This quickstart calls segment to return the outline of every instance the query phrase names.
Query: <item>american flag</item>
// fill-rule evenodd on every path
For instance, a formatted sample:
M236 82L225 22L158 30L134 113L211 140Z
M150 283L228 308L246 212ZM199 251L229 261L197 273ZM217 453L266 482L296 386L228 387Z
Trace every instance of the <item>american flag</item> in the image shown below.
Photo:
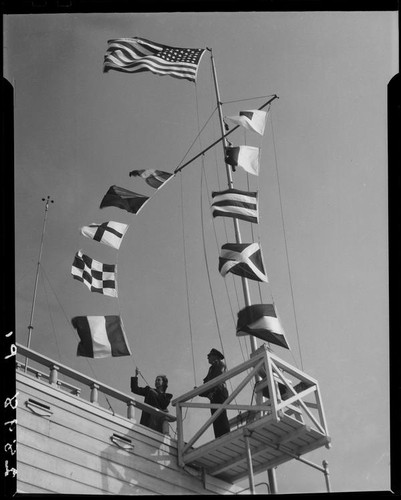
M169 75L173 77L196 81L198 66L205 49L179 48L162 45L145 39L135 37L133 38L124 38L108 40L108 48L104 60L104 73L111 69L118 71L133 73L145 71L150 71L156 74L163 75Z

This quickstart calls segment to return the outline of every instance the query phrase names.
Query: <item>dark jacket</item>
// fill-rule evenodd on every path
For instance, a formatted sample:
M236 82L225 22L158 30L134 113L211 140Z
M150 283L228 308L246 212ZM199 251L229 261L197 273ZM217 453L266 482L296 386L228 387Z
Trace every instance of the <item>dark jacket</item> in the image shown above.
M166 412L172 398L172 394L158 392L156 389L149 386L142 388L138 386L138 377L134 376L131 379L131 391L136 394L144 396L144 402L154 407ZM140 422L141 424L158 431L162 433L163 421L163 417L161 416L152 415L144 411L142 411Z
M200 394L201 397L205 397L209 398L211 402L219 403L224 401L228 396L228 392L225 383L221 383L209 391ZM203 380L203 384L222 374L226 371L226 366L223 360L218 359L213 362L210 367L206 377Z

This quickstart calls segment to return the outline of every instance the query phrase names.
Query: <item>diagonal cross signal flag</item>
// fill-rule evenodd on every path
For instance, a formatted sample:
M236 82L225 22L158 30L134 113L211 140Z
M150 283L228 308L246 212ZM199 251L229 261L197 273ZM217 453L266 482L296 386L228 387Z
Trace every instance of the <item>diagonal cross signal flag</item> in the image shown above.
M264 268L261 250L258 243L228 243L223 245L219 259L219 271L223 277L229 272L250 279L257 281L268 282L268 280Z

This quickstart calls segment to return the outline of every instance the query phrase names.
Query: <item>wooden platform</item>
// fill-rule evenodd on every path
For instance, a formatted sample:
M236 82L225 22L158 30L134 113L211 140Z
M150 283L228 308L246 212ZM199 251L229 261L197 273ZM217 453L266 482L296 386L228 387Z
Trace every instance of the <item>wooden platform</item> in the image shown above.
M330 447L330 441L318 384L316 380L276 356L264 345L254 352L248 360L172 401L177 413L178 463L182 466L189 465L199 468L206 474L225 481L235 483L247 477L251 479L253 475L294 459L306 460L300 456L323 446ZM223 436L195 447L199 440L222 411L239 413L229 421L231 431ZM219 404L208 402L197 402L192 400L229 380L232 389L226 400ZM193 434L190 429L184 429L184 415L191 409L195 411L216 410L211 416L208 412L205 423ZM236 398L249 387L253 394L250 404L236 402ZM257 382L252 389L251 381L256 379ZM244 396L249 399L249 393Z
M248 476L248 468L245 436L248 432L251 451L253 472L254 474L279 465L301 455L323 446L328 446L330 442L329 437L306 425L296 417L281 413L278 422L273 415L267 415L228 434L186 453L184 457L185 464L201 468L208 474L228 482L236 482Z

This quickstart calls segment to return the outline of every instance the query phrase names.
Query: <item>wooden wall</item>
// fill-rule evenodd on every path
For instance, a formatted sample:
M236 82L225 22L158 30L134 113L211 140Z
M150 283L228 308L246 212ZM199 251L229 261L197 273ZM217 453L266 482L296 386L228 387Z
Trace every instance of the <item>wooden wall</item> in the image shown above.
M205 490L200 472L190 468L182 469L177 466L177 445L174 439L144 427L125 417L114 415L109 411L21 372L17 372L18 405L17 410L17 448L18 492L25 493L101 494L134 495L232 494L240 488L212 477L208 476ZM26 405L29 400L38 402L50 407L50 416L40 415ZM123 449L111 441L113 434L128 439L134 447L130 450Z

